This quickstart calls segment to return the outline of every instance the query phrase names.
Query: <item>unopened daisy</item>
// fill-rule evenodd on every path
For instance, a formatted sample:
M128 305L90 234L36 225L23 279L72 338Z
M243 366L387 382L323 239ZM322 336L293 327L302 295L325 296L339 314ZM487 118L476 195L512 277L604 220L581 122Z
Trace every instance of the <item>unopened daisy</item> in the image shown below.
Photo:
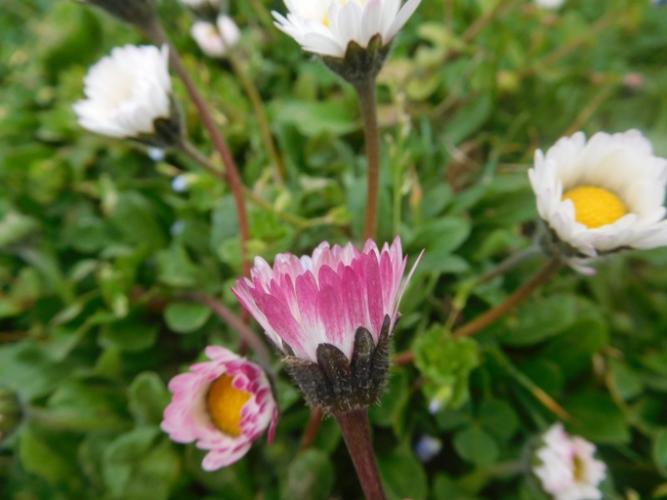
M262 326L269 338L286 356L288 367L312 405L335 411L338 405L367 406L377 400L387 367L387 343L398 317L398 304L408 281L403 279L407 259L403 255L400 241L397 237L391 246L385 245L381 250L370 240L361 251L350 244L343 247L324 243L317 247L312 255L299 257L291 254L281 254L276 257L273 267L261 258L257 258L250 279L244 278L238 281L233 291L242 304ZM330 374L328 365L321 371L314 369L330 358L345 365L350 371L350 380L337 382L363 386L358 390L349 387L349 399L341 400L329 389L324 381ZM319 377L324 385L315 389L312 385L313 377ZM352 359L357 359L358 367L351 365Z
M290 36L305 50L324 57L327 64L347 79L351 81L366 73L377 74L382 65L390 43L418 7L422 0L409 0L401 7L401 0L283 0L288 10L287 16L273 12L277 27ZM346 66L341 66L342 60L346 60Z
M235 22L228 16L218 16L217 25L206 21L198 21L193 24L191 31L192 36L204 53L210 57L217 58L221 58L225 56L230 48L237 44L241 37L241 33Z
M117 138L145 139L149 142L172 141L172 135L178 135L178 121L173 109L171 97L172 89L168 66L168 47L164 47L127 45L117 48L90 69L85 79L85 99L75 104L74 109L81 126L95 133Z
M596 500L602 498L602 494L599 488L600 484L606 477L606 464L594 458L596 447L585 439L567 434L561 424L555 424L543 437L543 446L535 453L539 463L534 469L535 474L540 480L544 491L552 495L555 500Z
M588 142L583 132L561 139L545 153L537 150L534 168L529 171L530 182L536 195L539 215L549 227L559 251L575 267L584 270L589 262L600 255L628 248L646 249L667 245L667 222L664 204L667 187L667 160L656 156L649 141L637 130L615 134L597 133Z
M278 411L268 379L260 367L219 346L211 346L206 349L206 355L210 360L192 366L189 372L174 377L168 386L174 397L165 411L161 427L175 441L181 443L195 442L198 448L209 451L202 462L203 469L210 471L233 464L244 456L253 444L268 427L269 442L273 440L278 417Z

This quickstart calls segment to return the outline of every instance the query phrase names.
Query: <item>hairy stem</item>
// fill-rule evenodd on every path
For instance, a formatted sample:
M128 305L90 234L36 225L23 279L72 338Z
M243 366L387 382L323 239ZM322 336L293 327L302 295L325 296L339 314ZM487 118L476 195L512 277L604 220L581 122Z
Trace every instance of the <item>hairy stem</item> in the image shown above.
M382 500L386 498L382 484L372 443L367 408L334 415L341 429L347 447L353 462L366 499L371 500Z
M376 233L380 174L380 139L377 112L376 83L374 78L369 78L363 83L359 84L356 88L360 104L364 127L368 168L367 179L367 204L364 231L364 239L373 239Z
M240 233L243 273L248 276L250 267L248 252L248 242L250 238L250 232L244 196L243 184L236 163L223 135L217 126L205 100L200 93L175 48L172 44L159 21L155 20L153 24L146 30L147 35L158 45L168 44L171 66L184 84L190 97L198 111L203 124L208 132L216 150L220 156L225 167L225 173L235 201Z

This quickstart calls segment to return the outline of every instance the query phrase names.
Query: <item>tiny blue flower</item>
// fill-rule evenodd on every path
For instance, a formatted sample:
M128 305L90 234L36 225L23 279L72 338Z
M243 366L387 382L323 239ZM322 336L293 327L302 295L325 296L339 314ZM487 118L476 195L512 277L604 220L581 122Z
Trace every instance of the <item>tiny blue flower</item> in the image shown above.
M421 462L425 463L433 459L441 450L443 445L441 440L433 436L427 435L422 435L414 446L415 453Z

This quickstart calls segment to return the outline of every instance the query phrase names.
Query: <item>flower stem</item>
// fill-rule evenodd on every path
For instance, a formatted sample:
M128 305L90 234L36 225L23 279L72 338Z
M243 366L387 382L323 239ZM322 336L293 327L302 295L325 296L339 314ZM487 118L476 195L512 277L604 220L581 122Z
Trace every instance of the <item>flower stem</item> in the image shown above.
M374 239L377 225L380 166L380 139L377 112L376 83L375 78L369 78L356 86L364 125L367 159L368 163L367 186L367 205L364 229L364 239Z
M362 409L344 413L334 415L341 429L349 453L353 462L366 499L371 500L382 500L386 498L381 481L376 459L372 444L367 409Z
M331 224L323 218L315 218L307 219L291 213L278 210L268 201L248 188L244 188L244 195L249 202L261 208L271 212L279 219L296 227L301 230L305 230L314 227ZM204 154L188 141L184 139L178 145L178 149L187 157L194 162L198 164L211 174L226 183L227 179L223 171L206 157Z
M218 128L205 100L200 93L180 57L176 49L170 41L161 24L157 19L146 29L146 34L158 45L166 44L169 48L170 59L172 67L184 84L188 93L199 113L203 124L208 132L216 150L222 159L225 169L226 176L235 201L240 233L243 274L248 276L250 268L248 253L248 242L250 238L250 230L244 196L243 184L236 163L223 135Z
M470 322L455 330L452 335L456 338L475 335L495 322L511 311L515 307L524 302L536 290L542 285L549 281L558 271L562 267L562 263L559 259L555 258L547 263L540 271L502 303L483 314ZM393 359L393 363L400 366L410 364L414 362L414 353L410 351L406 351L395 355Z
M187 295L192 299L206 306L222 320L238 333L243 341L253 350L259 362L267 372L271 373L271 358L269 350L259 336L238 316L229 309L219 300L213 296L202 292L194 292Z
M259 126L260 135L270 158L273 164L275 178L277 182L281 183L285 180L287 173L283 159L276 145L270 128L270 124L266 110L260 94L254 82L247 73L243 63L232 49L227 55L237 76L247 96L250 101Z
M300 448L301 451L308 449L313 443L317 436L317 434L322 422L323 414L322 410L318 408L311 409L311 411L308 423L302 437Z
M552 259L533 277L509 297L502 303L453 332L453 337L461 337L470 336L475 334L489 326L508 313L515 307L523 302L537 289L543 284L550 280L557 272L561 268L562 264L559 259Z

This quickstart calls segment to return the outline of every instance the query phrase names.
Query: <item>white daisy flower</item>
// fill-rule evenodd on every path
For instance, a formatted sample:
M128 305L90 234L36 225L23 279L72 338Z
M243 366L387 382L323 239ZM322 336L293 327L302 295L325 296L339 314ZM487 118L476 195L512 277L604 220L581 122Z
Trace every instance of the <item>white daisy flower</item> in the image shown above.
M193 24L191 31L192 36L202 51L211 58L220 58L224 57L229 49L238 43L242 34L235 22L228 16L221 15L217 21L217 26L212 23L205 21L198 21Z
M565 1L566 0L535 0L535 3L540 7L545 9L554 10L558 9L564 5Z
M529 171L530 182L536 195L539 215L546 222L560 242L566 244L572 258L570 264L580 267L601 254L628 248L647 249L667 245L667 223L664 204L667 187L667 160L654 155L651 144L638 130L615 134L597 133L588 142L583 132L561 139L544 154L541 150L536 151L534 168Z
M596 447L585 439L567 434L561 424L555 424L543 437L543 447L538 450L536 455L540 463L534 468L534 472L541 482L544 491L552 495L555 500L596 500L602 498L602 494L599 488L600 483L606 478L606 465L594 457Z
M422 0L408 0L401 8L401 0L283 0L289 12L286 17L276 12L272 12L278 28L296 40L304 50L320 55L343 59L350 43L355 42L365 49L371 40L377 35L381 36L382 45L387 46L411 16Z
M169 120L171 113L171 83L168 66L168 47L163 47L130 45L113 49L112 53L91 67L85 79L85 99L75 104L74 109L81 126L95 133L117 138L134 138L144 135L152 135L156 133L155 122L159 119Z

